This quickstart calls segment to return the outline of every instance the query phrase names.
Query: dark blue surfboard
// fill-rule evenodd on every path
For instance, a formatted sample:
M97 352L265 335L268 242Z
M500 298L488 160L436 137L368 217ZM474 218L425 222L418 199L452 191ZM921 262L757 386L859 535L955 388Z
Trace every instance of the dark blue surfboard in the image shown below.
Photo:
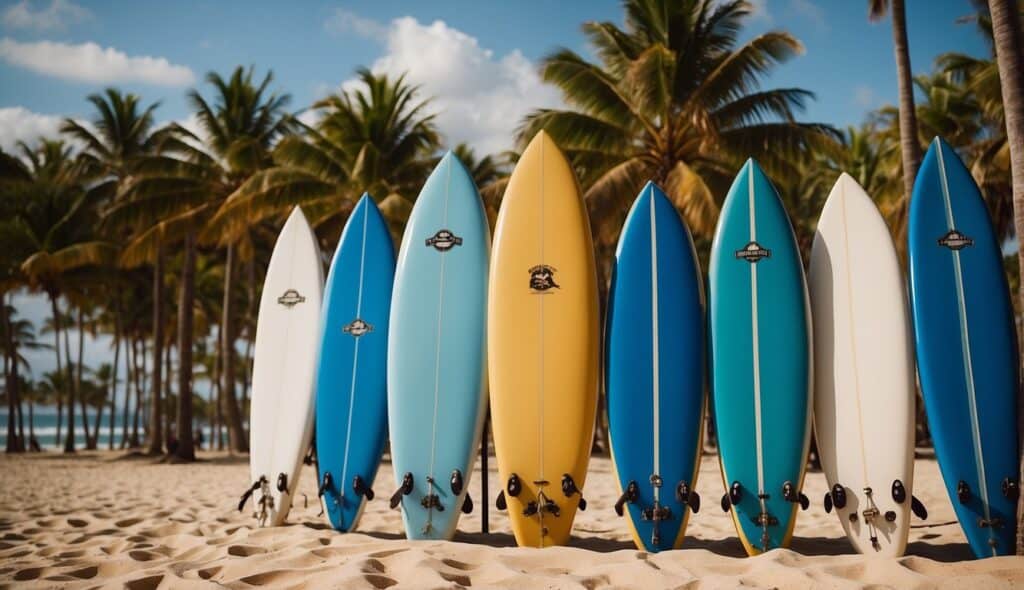
M976 556L982 557L1014 553L1016 498L1019 475L1017 417L1018 357L1013 315L1000 247L979 190L966 167L949 145L937 137L932 143L918 173L910 205L908 238L910 282L919 376L935 450L946 487L965 534Z
M689 515L700 508L694 489L699 468L699 455L704 406L704 342L703 296L700 272L691 237L674 206L657 186L649 181L634 202L620 236L610 290L605 345L606 354L605 373L612 453L622 495L615 510L626 513L638 549L654 552L680 547Z

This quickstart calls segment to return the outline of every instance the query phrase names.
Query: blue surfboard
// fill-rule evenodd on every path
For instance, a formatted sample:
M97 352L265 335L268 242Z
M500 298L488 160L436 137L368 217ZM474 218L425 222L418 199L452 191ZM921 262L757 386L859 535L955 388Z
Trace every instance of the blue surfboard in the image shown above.
M471 509L466 493L486 410L486 313L490 234L484 206L470 174L454 154L448 151L431 174L418 197L405 230L396 270L388 358L388 397L392 460L398 489L391 498L392 508L401 505L406 534L409 539L451 539L461 511Z
M920 381L937 458L950 497L965 534L977 557L1014 554L1016 501L1019 474L1017 416L1018 358L1013 312L999 246L985 204L970 173L950 146L937 137L927 152L918 173L910 205L908 237L911 295Z
M625 508L637 548L652 552L680 547L690 512L699 510L699 498L694 490L698 471L704 407L704 329L702 280L691 237L674 206L656 185L650 182L641 191L628 214L619 241L609 294L605 348L606 354L605 375L612 453L622 495L615 507L620 516Z
M808 506L801 490L810 436L811 396L811 338L806 283L799 250L788 216L774 187L755 161L749 159L737 176L724 202L712 246L709 274L709 319L712 390L723 477L727 490L721 506L731 512L742 543L750 555L788 545L795 522L797 505Z
M319 490L325 511L332 525L338 530L350 532L356 525L365 502L373 497L372 487L380 462L386 435L386 356L390 306L395 260L392 239L386 223L369 195L363 195L351 213L343 231L328 273L321 323L321 340L316 381L316 448Z

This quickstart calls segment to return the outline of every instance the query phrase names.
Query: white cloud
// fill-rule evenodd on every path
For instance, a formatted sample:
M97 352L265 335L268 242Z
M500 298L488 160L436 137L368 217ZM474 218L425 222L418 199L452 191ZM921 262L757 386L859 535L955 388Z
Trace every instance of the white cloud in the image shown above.
M516 50L498 58L491 50L481 47L477 39L438 20L430 24L424 24L411 17L401 17L389 23L386 39L386 53L372 64L371 71L395 76L405 74L408 82L421 87L421 98L432 97L431 108L437 115L437 124L451 146L465 141L480 153L492 153L513 147L515 129L526 114L537 107L555 107L561 104L558 92L541 81L535 65ZM359 84L356 80L348 80L341 85L342 90L351 90Z
M38 3L27 0L21 0L9 6L3 13L2 20L4 25L9 28L32 29L39 31L65 30L69 25L76 24L85 20L92 16L88 10L70 0L51 0L50 5L44 8ZM33 10L33 6L39 6L39 10Z
M185 86L195 81L195 75L189 67L170 63L166 58L146 56L130 56L111 47L104 48L92 42L75 45L49 41L20 42L6 37L0 40L0 60L41 74L64 79L96 83L139 82L164 86Z
M830 27L825 16L824 9L810 0L790 0L790 8L810 22L819 33L828 32Z
M872 108L878 103L879 98L872 87L865 85L859 85L854 88L853 101L857 106L867 109Z
M353 33L362 38L380 41L387 35L388 27L382 23L372 19L364 17L343 8L336 8L333 14L325 21L324 26L326 30L336 33Z
M59 128L64 117L60 116L35 113L21 106L0 108L0 148L9 153L13 151L18 141L22 141L31 146L35 144L40 137L55 138L59 132Z

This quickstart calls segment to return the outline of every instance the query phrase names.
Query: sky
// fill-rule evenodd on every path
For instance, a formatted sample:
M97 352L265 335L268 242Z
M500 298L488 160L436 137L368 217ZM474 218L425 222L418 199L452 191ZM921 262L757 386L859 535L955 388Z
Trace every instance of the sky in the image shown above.
M286 7L270 1L197 0L178 2L147 2L64 0L0 0L0 148L9 149L17 141L54 133L62 117L91 118L86 96L112 85L141 95L146 103L160 101L157 121L190 123L186 92L193 87L209 93L204 77L210 70L226 75L237 65L255 66L258 77L272 69L278 91L292 94L291 109L298 111L331 92L351 87L357 67L401 75L422 87L423 95L432 97L440 128L450 145L466 140L481 153L509 149L518 120L533 108L559 106L559 93L539 80L537 62L560 45L590 55L580 24L591 19L622 23L623 12L619 1L594 0L491 2L460 0L360 2L302 1ZM867 112L897 99L889 20L869 23L864 0L753 0L755 10L743 34L743 41L769 30L788 30L804 43L806 52L774 70L765 86L806 88L817 94L803 118L843 127L863 121ZM908 3L908 25L914 72L930 71L937 55L951 50L984 56L989 50L973 25L955 22L972 11L969 0L921 0Z
M515 3L465 0L345 2L306 0L286 6L270 1L199 0L168 2L57 0L0 0L0 147L8 151L19 139L31 143L41 135L54 135L63 117L88 120L92 115L86 96L111 85L139 94L146 103L161 102L155 116L160 123L175 121L191 125L186 93L191 87L208 94L204 76L212 70L226 76L236 65L255 66L257 77L272 69L277 91L292 94L291 110L300 111L328 93L351 87L358 67L406 76L432 99L439 126L450 146L466 140L481 154L508 149L519 120L533 108L559 106L560 94L540 81L536 66L543 56L562 46L592 56L579 27L587 20L623 21L620 2L601 0L519 0ZM765 81L765 87L802 87L817 94L802 119L844 126L861 123L870 110L895 102L897 96L890 21L868 22L865 0L754 0L754 10L741 39L745 41L768 30L788 30L804 43L805 53L775 69ZM969 0L915 0L907 4L912 66L917 73L930 71L938 54L953 51L983 56L990 51L972 24L957 24L957 19L972 12ZM32 318L38 326L48 313L46 302L37 296L20 296L14 301L22 316ZM110 360L108 340L87 344L87 365ZM35 377L53 367L52 352L30 353Z

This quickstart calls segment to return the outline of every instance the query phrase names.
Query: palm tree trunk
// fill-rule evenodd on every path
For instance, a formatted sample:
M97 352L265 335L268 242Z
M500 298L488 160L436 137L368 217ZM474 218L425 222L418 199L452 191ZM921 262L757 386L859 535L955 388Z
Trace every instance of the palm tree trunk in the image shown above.
M115 308L114 345L115 347L109 398L110 408L110 413L108 435L108 450L114 450L114 427L116 415L116 409L117 387L119 372L121 333L120 297L115 302Z
M1024 234L1024 71L1024 41L1022 37L1021 15L1018 3L1013 0L989 0L989 4L1007 129L1007 137L1010 150L1015 230L1018 237L1018 266L1024 271L1024 243L1021 239ZM1019 501L1017 515L1017 555L1024 555L1024 497ZM1019 387L1018 418L1024 420L1024 392ZM1024 286L1019 295L1024 304ZM1024 482L1024 462L1020 476ZM1020 455L1024 458L1024 446Z
M140 425L144 394L142 384L146 370L146 353L144 341L137 341L138 347L142 349L136 356L135 363L136 367L135 378L135 404L132 429L132 436L130 442L130 447L138 447L140 444ZM138 362L141 357L141 366Z
M229 437L229 450L243 453L248 451L248 440L243 429L240 409L235 394L235 370L234 363L235 339L232 308L234 281L234 267L235 245L228 244L225 265L224 292L222 306L222 317L220 326L221 336L221 379L220 396L223 403L222 412L226 418Z
M16 432L15 421L16 404L18 403L18 357L7 306L1 297L0 304L5 335L5 344L8 369L6 373L6 386L8 402L7 432L6 453L22 452L24 447Z
M164 254L162 245L158 245L153 270L153 364L151 389L150 426L148 436L148 452L154 455L163 453L162 410L161 398L162 384L162 370L164 328L163 323L163 294Z
M124 391L124 404L122 410L122 427L121 448L127 448L129 440L129 419L130 415L129 410L131 403L130 397L137 369L134 361L135 351L135 343L134 336L125 342L126 368L126 377Z
M173 341L169 339L165 344L164 365L163 373L166 378L164 380L163 407L164 421L164 432L167 439L171 439L174 432L173 415L169 410L173 403L172 388L172 377L173 373L172 356ZM167 451L169 454L172 450L168 447Z
M65 350L64 352L66 363L66 386L68 396L67 405L68 426L64 444L64 453L71 453L75 452L75 404L74 371L72 359L70 352L70 335L65 332L64 337ZM61 324L60 314L55 297L51 298L52 310L55 322L55 331L61 332L60 324Z
M78 346L78 356L77 369L75 377L75 389L78 394L79 403L82 414L82 427L84 432L85 442L87 450L95 450L95 441L91 439L86 400L82 394L82 384L84 365L84 315L82 305L77 308Z
M34 431L34 410L35 398L31 396L28 401L29 415L29 430L28 449L35 451L37 443Z
M196 253L196 237L190 232L185 239L184 261L180 282L180 296L178 310L178 372L179 376L177 414L177 459L184 461L195 461L195 453L193 435L192 381L192 367L194 284Z
M904 0L892 0L891 8L894 48L898 77L899 105L899 118L905 198L910 197L922 157L922 152L918 137L918 129L914 102L912 73L906 24Z
M48 291L47 293L51 303L51 310L54 326L54 349L56 356L56 372L59 380L63 373L61 352L60 327L60 320L57 302L58 293ZM53 392L56 398L57 408L57 420L55 446L60 444L63 421L63 403L62 392L58 390Z

